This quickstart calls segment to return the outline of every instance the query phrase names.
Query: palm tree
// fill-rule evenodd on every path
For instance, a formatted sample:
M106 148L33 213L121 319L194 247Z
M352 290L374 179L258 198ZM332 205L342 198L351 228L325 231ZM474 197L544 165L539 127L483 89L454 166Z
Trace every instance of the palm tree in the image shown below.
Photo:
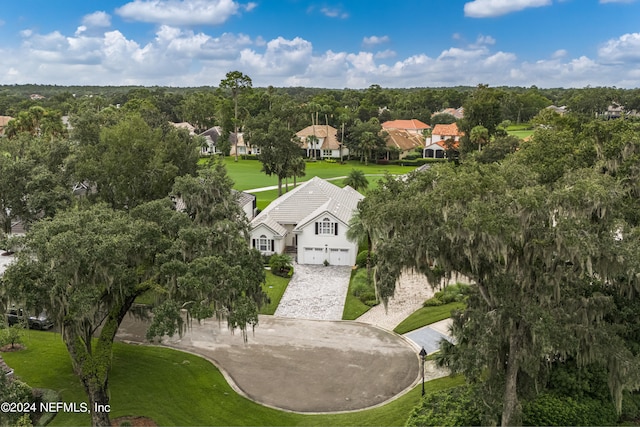
M369 183L363 171L358 169L352 169L352 170L342 183L349 186L358 191L363 190L367 188Z

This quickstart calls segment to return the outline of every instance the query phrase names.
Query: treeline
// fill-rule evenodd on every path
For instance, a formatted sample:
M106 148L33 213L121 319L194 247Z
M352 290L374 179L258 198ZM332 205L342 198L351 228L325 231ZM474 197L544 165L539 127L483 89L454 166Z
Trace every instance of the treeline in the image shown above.
M239 118L241 122L276 104L290 108L300 122L297 127L310 124L310 114L318 114L321 120L337 127L341 124L341 116L347 115L350 120L366 121L375 117L380 121L415 118L431 125L431 115L446 108L456 108L464 106L477 88L467 87L391 89L372 85L365 89L327 89L298 87L282 88L254 88L239 100ZM222 125L230 120L229 111L231 107L224 90L217 87L199 87L183 88L169 87L6 85L0 87L0 115L13 116L35 105L60 111L64 115L74 114L87 107L102 108L112 105L122 105L134 100L144 100L173 122L189 121L201 130L213 124ZM514 123L528 122L542 108L552 104L565 107L577 113L592 114L604 111L613 102L623 105L629 110L640 110L640 89L621 89L609 87L589 87L578 89L553 88L546 89L533 87L499 87L491 88L499 102L500 121L508 120Z

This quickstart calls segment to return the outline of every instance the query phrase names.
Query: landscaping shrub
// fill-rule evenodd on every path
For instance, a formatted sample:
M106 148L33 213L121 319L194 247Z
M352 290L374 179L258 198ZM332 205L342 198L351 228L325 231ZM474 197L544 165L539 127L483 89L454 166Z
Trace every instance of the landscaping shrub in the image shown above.
M249 155L245 154L240 156L240 158L243 160L259 160L259 157L256 155Z
M378 161L377 159L377 164L382 165L386 165L390 164L390 161L386 159L379 159Z
M293 267L291 262L291 258L287 255L281 254L273 254L269 260L269 265L273 274L282 277L290 277L290 272L292 271Z
M446 286L443 290L436 292L433 297L427 300L423 303L423 307L438 306L455 302L464 302L469 294L470 289L469 285L459 283Z
M367 259L368 255L368 251L367 250L363 250L357 254L356 261L356 265L361 268L366 268Z
M368 273L366 269L358 269L355 273L353 279L352 292L351 290L352 295L359 299L362 303L371 307L380 304L376 297L375 289L372 281L370 281L368 277Z
M482 414L478 403L479 401L473 387L469 385L464 385L459 387L428 394L424 397L419 405L414 408L406 423L407 426L464 426L483 425Z
M586 397L580 398L575 398L567 396L560 396L548 393L539 394L533 401L524 402L523 407L523 424L535 426L560 425L575 426L615 425L618 418L613 404L609 401L598 400Z

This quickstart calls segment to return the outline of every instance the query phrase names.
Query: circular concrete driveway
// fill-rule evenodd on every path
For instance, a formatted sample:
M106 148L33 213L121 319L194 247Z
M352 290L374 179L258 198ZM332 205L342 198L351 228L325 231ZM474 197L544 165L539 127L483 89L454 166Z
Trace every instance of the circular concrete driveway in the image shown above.
M223 323L222 327L212 319L196 325L181 338L175 337L166 341L165 345L199 354L215 363L225 374L235 388L251 399L266 405L297 412L333 412L363 409L388 401L417 383L420 365L415 349L402 337L376 327L356 322L290 319L262 316L254 335L250 332L246 344L238 330L233 335ZM146 331L146 324L127 315L117 335L119 340L142 341Z

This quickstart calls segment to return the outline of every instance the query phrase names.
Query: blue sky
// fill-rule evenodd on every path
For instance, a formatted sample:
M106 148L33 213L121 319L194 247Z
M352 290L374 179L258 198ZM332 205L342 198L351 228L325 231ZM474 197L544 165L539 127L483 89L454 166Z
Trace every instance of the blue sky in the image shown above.
M486 84L495 85L554 87L614 86L626 88L640 87L640 0L325 0L23 0L3 2L0 14L0 84L119 85L126 84L184 86L217 85L227 71L240 70L252 78L255 86L307 86L337 88L364 88L376 83L384 87L430 87Z

